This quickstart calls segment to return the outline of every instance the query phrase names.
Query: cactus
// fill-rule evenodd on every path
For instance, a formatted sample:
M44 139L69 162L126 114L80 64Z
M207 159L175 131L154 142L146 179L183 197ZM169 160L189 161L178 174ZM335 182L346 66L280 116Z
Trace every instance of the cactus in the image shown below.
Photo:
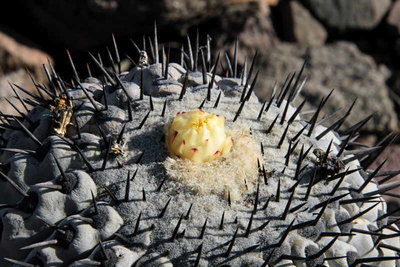
M274 89L270 101L261 104L253 92L258 77L253 68L255 56L249 70L243 69L240 75L235 52L232 65L229 55L226 62L228 78L216 74L219 63L219 55L213 63L208 51L206 55L197 42L194 50L189 39L181 64L171 63L163 48L160 61L156 32L150 51L139 50L141 63L128 72L107 70L98 58L92 56L93 62L103 75L104 82L92 77L81 80L70 57L74 75L74 84L66 84L52 67L48 70L49 88L37 85L38 95L17 87L24 97L19 100L33 108L27 115L18 117L2 114L0 203L1 233L0 251L3 265L42 266L360 266L398 266L400 241L396 220L387 210L381 194L400 185L389 180L398 172L381 172L382 163L376 170L365 169L395 137L388 136L377 147L348 150L360 129L370 117L346 129L340 129L354 106L325 128L322 123L333 119L329 115L322 120L322 109L331 94L321 99L318 109L306 119L300 116L305 102L294 108L294 101L304 86L304 65L298 74L290 75L279 91ZM198 156L194 156L178 146L183 140L198 151ZM119 65L119 53L115 42L115 54L108 57ZM371 180L378 176L385 177L378 183Z
M168 148L171 154L197 162L203 162L212 160L229 152L234 142L232 138L225 135L224 124L225 119L218 115L208 113L199 109L194 111L177 113L176 117L173 119L166 138Z

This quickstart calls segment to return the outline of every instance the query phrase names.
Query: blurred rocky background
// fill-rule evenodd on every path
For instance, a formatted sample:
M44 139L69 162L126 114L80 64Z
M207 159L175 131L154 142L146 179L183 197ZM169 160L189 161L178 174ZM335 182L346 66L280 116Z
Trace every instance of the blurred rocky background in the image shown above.
M15 0L0 11L0 103L2 112L9 114L22 110L20 106L13 107L9 102L16 103L11 84L15 83L31 91L35 90L28 72L39 83L47 83L41 65L52 62L61 76L68 80L72 75L66 54L66 49L70 50L81 76L87 76L88 51L102 54L107 58L106 47L112 47L111 34L115 34L122 57L129 56L137 61L137 54L130 40L131 39L141 46L152 34L155 21L159 30L159 42L171 48L171 55L180 50L180 43L185 42L187 33L194 41L197 30L200 34L200 41L203 46L209 33L214 55L219 51L232 55L235 39L239 41L239 64L249 61L257 49L259 56L255 67L261 72L257 85L257 94L263 99L269 99L274 83L282 84L287 76L300 69L305 57L309 60L305 73L308 80L299 102L306 98L310 104L305 108L311 110L317 107L321 97L336 89L325 108L325 114L345 112L356 98L357 103L345 126L349 126L375 112L374 116L368 123L358 141L371 146L378 144L379 140L391 132L397 133L399 127L400 95L400 0L203 0L39 0L33 1ZM395 139L389 147L371 167L377 166L387 158L383 170L400 170L400 141ZM394 208L399 202L399 194L393 191L390 198Z

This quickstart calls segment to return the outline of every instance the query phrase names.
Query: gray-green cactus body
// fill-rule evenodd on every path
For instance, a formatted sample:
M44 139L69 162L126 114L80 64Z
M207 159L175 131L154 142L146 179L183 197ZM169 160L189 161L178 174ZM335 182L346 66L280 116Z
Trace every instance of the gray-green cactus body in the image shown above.
M363 122L336 134L347 114L325 127L322 111L304 112L294 105L296 96L304 86L302 72L285 83L280 90L275 90L269 103L261 103L253 93L255 74L244 70L241 77L224 77L214 74L218 65L202 64L202 71L188 70L176 62L167 64L165 58L162 63L149 64L145 61L127 73L113 74L98 65L108 79L104 82L91 77L81 82L76 76L76 86L66 89L56 86L47 90L49 98L31 97L36 105L28 116L31 122L21 118L4 119L3 123L1 169L2 175L0 199L5 204L0 213L2 221L0 251L4 265L11 263L29 266L262 266L354 266L364 263L379 266L396 266L400 243L398 231L380 194L398 185L391 183L378 184L370 179L382 173L361 168L391 140L385 140L380 147L352 151L347 149ZM165 140L166 128L177 113L198 109L226 117L225 128L234 141L231 152L210 162L196 163L169 155ZM51 133L54 122L49 107L54 97L71 100L73 110L72 119L65 125L63 137ZM320 109L329 100L327 95L321 102ZM186 66L193 66L188 56Z

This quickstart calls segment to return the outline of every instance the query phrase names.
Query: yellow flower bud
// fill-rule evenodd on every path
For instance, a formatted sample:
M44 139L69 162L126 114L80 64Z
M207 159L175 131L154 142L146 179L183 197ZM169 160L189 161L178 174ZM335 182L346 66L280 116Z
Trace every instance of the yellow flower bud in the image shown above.
M195 162L206 162L228 153L233 145L233 139L226 136L224 125L226 118L222 116L209 113L198 109L190 112L181 112L177 113L171 124L167 134L167 144L169 151L171 154L182 158L189 159Z

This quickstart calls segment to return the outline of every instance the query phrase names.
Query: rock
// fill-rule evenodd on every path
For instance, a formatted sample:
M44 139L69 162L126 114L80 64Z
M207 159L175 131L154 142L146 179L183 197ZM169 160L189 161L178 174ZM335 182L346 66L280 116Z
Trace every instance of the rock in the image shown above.
M279 0L264 0L264 3L265 1L268 5L272 6L276 6L279 2Z
M8 11L10 18L23 16L25 20L31 22L18 29L22 33L41 45L50 49L56 55L62 55L65 61L65 47L71 52L78 73L86 72L86 64L88 60L87 51L97 50L101 46L113 47L111 35L115 35L122 56L128 50L135 53L130 55L134 61L139 60L128 38L132 38L142 48L142 35L153 38L154 22L157 22L159 48L161 51L161 45L175 42L190 32L191 38L196 27L200 30L200 45L204 47L205 32L209 32L213 39L212 44L214 57L217 51L225 51L230 49L237 36L241 44L241 51L238 63L243 63L244 57L251 57L256 49L263 50L273 45L277 39L269 13L269 6L277 4L278 0L164 0L156 1L134 0L82 0L72 4L68 1L62 0L56 4L52 1L44 0L34 4L26 1L17 0ZM6 20L8 27L18 28L13 19ZM69 65L65 72L66 77L71 75ZM147 51L151 57L149 50L150 46L146 37ZM108 65L109 61L106 55L103 62ZM194 46L194 37L191 42Z
M14 99L14 94L9 84L9 83L14 83L24 88L31 92L35 91L35 88L32 83L30 78L26 71L20 68L19 70L8 73L0 77L0 101L1 111L5 114L14 114L14 115L18 114L16 110L3 98L7 97L19 110L25 113L27 112L22 105L18 100ZM20 92L21 96L27 96Z
M2 74L23 68L27 67L34 71L38 68L42 68L42 64L47 64L49 59L52 63L50 56L38 49L33 44L19 36L13 33L9 35L0 29L0 60L1 64L0 68L0 74Z
M298 1L284 1L281 8L282 12L282 23L281 23L284 28L283 33L286 40L302 44L309 45L321 45L325 43L328 34L322 24L315 19L305 7L301 5Z
M104 44L110 42L112 33L119 37L123 36L127 37L146 35L153 31L153 22L156 21L161 32L186 32L188 28L204 20L218 16L223 13L227 5L237 5L224 0L162 0L158 1L136 0L89 0L77 1L72 4L68 0L56 1L45 0L35 4L24 1L18 1L19 5L14 8L18 10L23 9L25 13L26 19L30 21L29 29L41 29L45 32L46 42L61 45L72 50L87 50L91 47Z
M381 20L391 5L391 0L354 0L350 1L346 0L302 0L316 17L328 26L339 30L360 29L366 30L374 28Z
M398 34L399 32L400 34L400 0L395 1L390 9L388 16L386 20L388 24L396 28Z
M255 51L265 51L274 46L278 41L271 19L269 6L267 5L266 1L258 1L249 7L245 4L228 6L222 15L218 17L218 21L212 25L217 26L209 29L210 33L214 40L216 51L229 51L232 56L233 54L236 37L239 42L239 49L238 62L243 64L245 57L249 60L253 57Z
M279 2L279 0L257 0L260 2L267 5L272 6L276 6ZM255 0L231 0L228 2L238 4L242 4L254 1Z
M0 104L4 113L9 114L17 114L17 111L3 99L6 97L18 107L19 111L26 112L21 103L14 98L14 94L8 82L14 83L22 87L31 92L35 91L35 88L28 74L25 69L27 68L34 76L37 82L42 83L46 83L46 77L44 73L42 65L52 61L51 57L35 47L35 45L16 34L11 32L6 33L3 29L0 29ZM21 97L27 97L22 92Z
M342 127L342 129L355 123L375 112L377 113L366 126L366 131L377 132L385 132L397 129L397 118L392 101L389 96L389 90L385 83L390 74L384 66L377 66L370 56L362 54L354 44L342 42L320 47L308 47L300 45L283 43L270 50L268 55L261 57L259 61L260 77L264 77L258 83L257 95L263 99L269 99L272 86L278 77L286 77L288 70L300 70L305 57L309 57L309 63L304 73L308 80L300 96L307 98L313 105L312 110L317 107L322 97L327 95L334 88L335 90L324 108L325 114L330 114L342 107L343 113L347 110L355 98L359 98L351 114ZM307 110L311 108L306 106L303 110Z

